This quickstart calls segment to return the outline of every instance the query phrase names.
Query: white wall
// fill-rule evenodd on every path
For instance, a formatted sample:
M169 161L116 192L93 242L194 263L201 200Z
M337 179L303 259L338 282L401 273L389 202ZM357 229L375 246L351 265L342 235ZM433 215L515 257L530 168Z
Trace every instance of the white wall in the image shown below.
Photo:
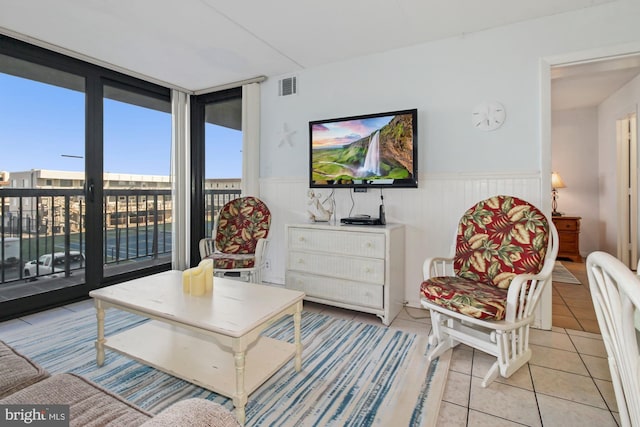
M547 173L552 165L543 163L545 149L542 145L541 92L541 58L640 41L640 1L621 0L600 6L393 51L303 70L297 73L299 89L298 96L277 97L277 79L287 76L271 76L261 87L261 194L279 217L275 222L269 256L273 259L271 271L265 272L265 280L281 281L284 276L284 223L304 221L308 178L308 122L312 120L412 108L419 108L419 149L420 189L385 191L388 221L407 223L406 299L417 305L421 263L424 258L446 250L450 247L452 233L461 211L475 202L471 198L500 191L523 196L550 212L550 195ZM471 126L471 109L483 100L498 100L506 106L507 122L496 132L479 132ZM373 191L357 196L358 212L375 214L380 193ZM350 202L347 193L339 195L339 215L348 211ZM295 133L289 138L294 146L281 142L284 125Z
M617 248L617 221L612 221L612 208L616 206L616 121L625 117L630 113L637 113L640 100L640 75L621 88L601 104L598 109L599 135L599 177L601 224L605 225L601 233L601 249L616 256Z
M589 253L600 249L600 241L601 221L599 205L599 195L598 178L599 174L598 157L598 112L596 107L569 110L555 111L552 116L552 170L559 173L567 187L558 190L558 211L567 216L581 216L580 253L585 258Z

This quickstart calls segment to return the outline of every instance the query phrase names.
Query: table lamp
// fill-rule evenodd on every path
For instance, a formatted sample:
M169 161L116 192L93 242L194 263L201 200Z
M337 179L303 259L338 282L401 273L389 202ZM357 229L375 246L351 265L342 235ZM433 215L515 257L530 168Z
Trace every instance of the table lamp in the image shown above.
M552 177L551 181L552 189L552 216L561 216L562 214L557 211L557 203L558 193L557 189L562 188L566 188L566 186L559 174L555 172L552 172Z

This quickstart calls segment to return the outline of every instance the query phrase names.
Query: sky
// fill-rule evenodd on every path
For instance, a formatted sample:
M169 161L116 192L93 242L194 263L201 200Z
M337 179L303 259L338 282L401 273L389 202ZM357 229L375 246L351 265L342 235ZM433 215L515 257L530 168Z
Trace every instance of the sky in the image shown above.
M314 148L325 147L340 147L358 140L371 134L372 132L381 128L392 120L394 116L388 116L364 119L332 122L314 124L312 128L312 143Z
M14 172L35 169L74 171L83 171L85 150L84 107L85 103L84 94L80 92L0 73L0 171ZM104 172L156 175L168 175L170 171L171 139L171 114L107 99L104 104ZM207 124L205 128L205 178L240 178L242 167L242 132L214 125Z

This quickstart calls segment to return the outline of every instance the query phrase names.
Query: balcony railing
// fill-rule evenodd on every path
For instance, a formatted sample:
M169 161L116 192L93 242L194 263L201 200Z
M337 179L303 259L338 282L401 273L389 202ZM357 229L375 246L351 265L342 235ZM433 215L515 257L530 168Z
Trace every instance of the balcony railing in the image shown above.
M84 263L71 256L77 253L84 254L87 243L85 222L86 206L83 189L23 189L5 188L0 191L0 283L17 281L55 274L68 277L73 270L85 268ZM172 199L170 190L129 189L125 190L104 189L103 202L103 263L107 268L126 263L170 258L172 233ZM204 191L206 235L211 235L215 216L224 203L240 196L240 190L222 190L215 189ZM44 267L45 257L38 263L29 263L49 254L52 264L56 253L64 254L64 262L50 268Z

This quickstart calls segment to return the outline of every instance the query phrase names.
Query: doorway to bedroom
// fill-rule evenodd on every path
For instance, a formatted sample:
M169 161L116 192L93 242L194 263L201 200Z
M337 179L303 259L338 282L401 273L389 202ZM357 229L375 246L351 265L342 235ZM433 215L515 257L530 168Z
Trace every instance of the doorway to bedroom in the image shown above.
M563 185L556 188L557 211L566 217L577 218L578 231L576 244L583 261L590 252L601 250L620 257L624 253L631 269L635 269L637 260L629 249L637 239L637 231L632 225L637 218L637 202L624 203L629 194L629 184L636 184L630 173L621 174L622 165L638 155L620 142L620 119L635 121L637 104L640 97L640 55L634 54L603 58L584 58L579 61L551 66L551 170L562 177ZM561 282L554 273L552 320L553 326L598 333L597 323L593 309L584 262L578 262L560 259L562 265L580 284Z

